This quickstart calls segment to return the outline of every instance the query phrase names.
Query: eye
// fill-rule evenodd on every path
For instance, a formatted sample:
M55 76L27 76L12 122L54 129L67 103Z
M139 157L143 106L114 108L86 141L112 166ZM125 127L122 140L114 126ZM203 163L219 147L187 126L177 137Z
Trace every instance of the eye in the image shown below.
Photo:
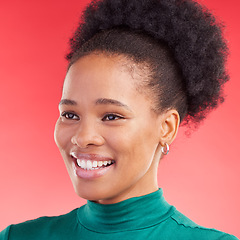
M102 120L105 121L112 121L116 120L123 119L123 117L115 114L108 114L104 116Z
M75 113L69 112L64 112L60 115L63 117L69 120L79 120L79 115L78 117Z

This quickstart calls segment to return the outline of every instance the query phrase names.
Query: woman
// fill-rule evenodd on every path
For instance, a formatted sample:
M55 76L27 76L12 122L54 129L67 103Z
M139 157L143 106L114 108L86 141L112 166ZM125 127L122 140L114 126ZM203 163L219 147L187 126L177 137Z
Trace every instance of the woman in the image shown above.
M101 1L93 1L85 11L83 20L71 41L71 51L68 55L69 65L63 88L62 98L59 105L60 115L55 127L55 140L64 160L75 190L79 196L88 200L87 204L65 215L48 218L44 217L6 228L0 235L0 239L163 239L236 239L234 236L212 229L202 227L194 223L165 201L157 183L157 171L159 162L169 151L169 147L175 139L180 123L195 126L203 120L209 111L216 107L223 101L222 86L228 79L224 66L227 53L227 47L221 33L221 28L210 13L194 2L175 0L105 0Z

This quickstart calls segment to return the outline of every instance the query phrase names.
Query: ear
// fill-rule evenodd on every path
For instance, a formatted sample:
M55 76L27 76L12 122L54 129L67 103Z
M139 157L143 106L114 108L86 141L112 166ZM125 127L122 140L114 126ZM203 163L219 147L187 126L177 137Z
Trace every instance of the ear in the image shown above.
M160 141L161 146L165 146L166 142L169 146L172 143L176 136L178 131L178 129L180 122L180 117L178 113L175 109L169 109L171 110L167 110L165 113L161 114L161 120L160 125L161 123L160 130Z

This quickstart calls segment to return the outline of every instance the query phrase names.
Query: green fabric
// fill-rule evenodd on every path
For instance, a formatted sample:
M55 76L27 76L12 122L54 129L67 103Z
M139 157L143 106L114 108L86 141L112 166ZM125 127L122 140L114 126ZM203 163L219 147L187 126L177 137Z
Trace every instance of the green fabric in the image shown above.
M196 224L183 215L165 201L162 195L162 191L160 188L158 191L144 196L132 198L116 204L104 205L98 204L90 201L85 205L65 215L54 217L44 217L19 224L10 226L0 233L0 240L41 240L45 239L50 240L69 240L73 239L90 240L102 239L107 240L149 239L178 240L178 239L191 240L236 240L237 238L231 235L212 229L204 228Z

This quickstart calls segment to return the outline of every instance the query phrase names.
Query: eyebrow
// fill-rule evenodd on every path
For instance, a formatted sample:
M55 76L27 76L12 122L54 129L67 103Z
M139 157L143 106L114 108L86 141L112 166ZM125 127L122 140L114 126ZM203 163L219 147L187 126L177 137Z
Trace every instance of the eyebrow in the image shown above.
M130 111L132 110L125 104L117 100L113 99L104 98L100 98L96 100L95 104L98 105L113 105L123 107ZM77 102L73 100L67 99L62 99L59 104L59 106L62 105L77 105Z
M130 111L131 111L129 107L125 104L121 102L114 99L102 98L98 99L97 99L95 103L97 104L95 105L101 105L99 104L104 105L113 105L123 107L129 110Z
M77 102L69 99L62 99L59 104L60 105L77 105Z

